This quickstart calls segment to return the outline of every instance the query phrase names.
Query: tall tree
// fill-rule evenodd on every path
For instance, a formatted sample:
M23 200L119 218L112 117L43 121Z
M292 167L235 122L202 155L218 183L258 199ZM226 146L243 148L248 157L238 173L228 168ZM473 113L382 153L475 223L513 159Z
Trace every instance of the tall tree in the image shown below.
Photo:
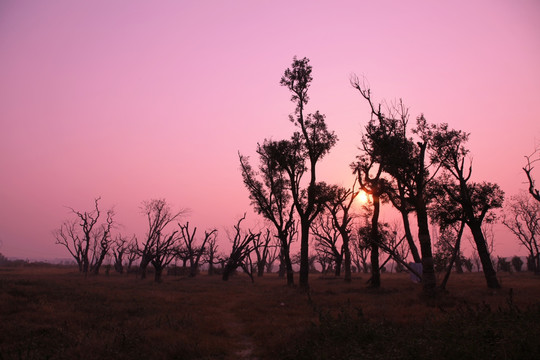
M290 190L290 183L284 169L280 167L275 155L279 150L280 143L266 140L263 144L258 144L257 149L257 153L259 156L259 168L257 172L249 163L249 158L240 154L239 157L243 179L245 185L249 192L251 201L256 211L269 221L274 227L281 246L280 256L286 269L287 277L287 284L290 286L294 285L294 273L290 257L290 232L294 225L294 204L291 199Z
M370 286L377 288L380 287L379 247L382 241L379 222L381 199L386 193L387 183L382 176L382 166L377 166L374 162L374 158L369 155L361 155L356 163L352 165L356 174L360 189L371 196L371 203L373 208L371 220L371 226L369 240L372 271L372 275L370 281ZM368 144L370 142L364 138L363 146L364 151L369 154L372 149Z
M533 271L536 275L540 275L540 202L534 201L524 192L512 197L506 206L506 213L504 217L503 223L518 239L521 244L526 248L529 253L530 262Z
M432 160L441 164L449 176L443 177L442 184L448 196L448 200L458 204L463 214L463 219L471 231L482 266L488 288L501 288L496 275L482 228L483 221L489 222L494 219L492 210L502 207L504 199L504 193L497 184L487 183L476 183L470 182L472 171L472 163L467 161L468 149L464 147L469 135L461 131L450 129L447 124L441 124L437 126L432 126L429 132L431 133Z
M436 288L436 280L433 263L433 258L427 208L430 199L427 193L427 187L437 172L436 169L431 175L429 169L431 164L427 163L428 136L423 115L417 118L417 126L411 131L416 135L416 139L410 138L408 126L409 117L408 112L401 102L393 109L388 109L390 114L386 115L382 112L381 105L375 105L371 96L371 90L357 78L353 76L351 83L368 103L371 110L371 119L366 127L366 138L372 150L370 156L381 166L383 171L391 175L398 183L403 184L403 188L406 193L406 199L415 209L418 228L418 237L422 258L422 280L424 291L430 292Z
M291 152L289 156L278 156L278 162L289 176L293 201L300 220L301 238L299 283L301 287L308 288L309 262L309 239L310 225L322 210L324 201L321 197L320 187L316 178L316 166L319 160L323 158L335 144L337 140L337 135L327 129L324 115L317 111L312 114L305 115L304 107L309 102L308 90L312 80L312 68L307 57L299 60L295 56L291 68L286 69L281 79L280 84L292 92L291 101L296 104L295 113L290 115L290 119L298 129L293 135L290 142L291 146L284 147ZM305 165L309 165L309 177L307 189L300 190L299 181L303 172L308 170Z

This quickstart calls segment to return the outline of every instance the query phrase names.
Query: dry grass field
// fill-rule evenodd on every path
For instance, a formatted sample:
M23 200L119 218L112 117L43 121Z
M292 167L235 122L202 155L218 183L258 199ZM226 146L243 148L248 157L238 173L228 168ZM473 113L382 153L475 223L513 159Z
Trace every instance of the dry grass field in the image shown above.
M272 274L257 279L253 285L246 276L238 275L224 283L220 277L201 274L194 278L166 276L162 284L156 284L150 279L142 281L134 276L117 274L83 277L75 269L48 267L0 268L0 359L354 359L486 358L505 359L540 359L540 279L529 273L500 274L502 290L487 290L482 274L453 274L448 285L448 292L430 300L422 296L421 286L410 282L406 274L383 274L381 290L366 288L367 275L357 275L351 284L345 284L343 280L312 274L310 278L311 290L307 293L286 286L285 281Z

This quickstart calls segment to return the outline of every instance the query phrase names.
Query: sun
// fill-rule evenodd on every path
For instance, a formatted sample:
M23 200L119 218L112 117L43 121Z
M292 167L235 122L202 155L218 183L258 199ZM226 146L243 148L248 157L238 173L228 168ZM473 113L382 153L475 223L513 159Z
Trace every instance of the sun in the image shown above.
M362 190L360 190L356 198L356 200L360 205L364 205L369 202L370 198L369 199L369 194Z

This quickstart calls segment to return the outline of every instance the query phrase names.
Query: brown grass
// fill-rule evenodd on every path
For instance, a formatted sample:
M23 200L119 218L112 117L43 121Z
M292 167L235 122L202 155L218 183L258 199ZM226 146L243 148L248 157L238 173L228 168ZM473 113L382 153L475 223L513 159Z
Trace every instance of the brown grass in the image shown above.
M268 358L274 351L318 323L322 312L337 314L345 307L361 310L365 318L374 322L391 322L397 324L420 324L426 319L437 319L462 307L486 304L495 309L507 305L511 296L512 303L522 309L540 302L540 279L528 273L502 274L500 278L503 288L499 290L487 290L482 274L453 274L448 285L448 292L434 299L424 299L420 285L412 283L405 274L383 274L381 289L373 290L366 287L367 275L358 275L350 285L339 279L310 275L310 294L285 286L285 281L273 274L257 279L253 285L247 277L239 275L224 283L217 275L212 277L202 274L195 278L167 277L158 285L150 279L143 281L132 276L114 274L84 278L73 269L57 268L23 268L0 268L0 359L108 359L168 359L211 359Z

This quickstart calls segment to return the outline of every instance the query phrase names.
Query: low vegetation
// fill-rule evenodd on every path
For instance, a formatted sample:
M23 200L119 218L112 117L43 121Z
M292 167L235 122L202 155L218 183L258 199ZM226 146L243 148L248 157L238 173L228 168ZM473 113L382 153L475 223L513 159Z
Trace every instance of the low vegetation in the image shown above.
M0 275L0 359L317 359L394 358L398 359L447 358L534 359L540 355L540 280L529 272L498 275L503 289L486 289L481 273L453 274L446 291L435 298L425 298L421 285L412 283L405 274L381 274L384 280L380 289L366 288L367 278L354 274L351 283L345 283L342 278L313 276L309 292L285 286L285 281L274 274L268 274L252 283L248 276L240 273L224 283L219 276L167 276L161 284L137 278L134 274L82 277L77 268L51 267L1 267Z

